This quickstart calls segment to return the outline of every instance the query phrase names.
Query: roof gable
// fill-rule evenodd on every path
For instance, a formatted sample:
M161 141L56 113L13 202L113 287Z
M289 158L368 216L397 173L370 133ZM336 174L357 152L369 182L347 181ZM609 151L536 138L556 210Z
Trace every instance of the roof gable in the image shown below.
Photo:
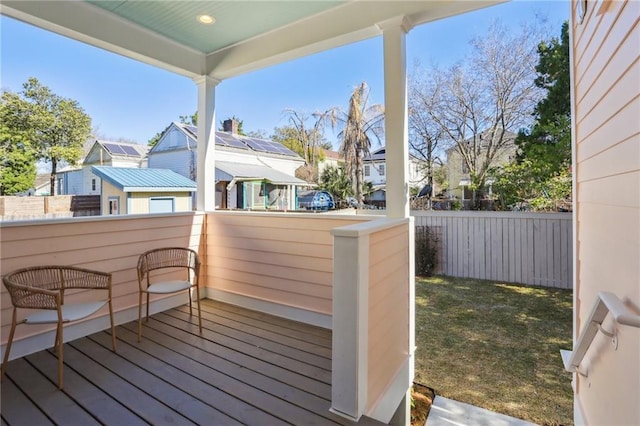
M147 154L149 150L148 146L133 143L96 140L84 160L82 164L89 164L109 162L114 159L128 159L138 161L142 160Z
M383 146L373 151L368 155L363 158L363 162L382 162L386 161L386 146ZM414 161L420 162L418 161L422 161L414 155L409 152L409 160Z
M270 140L234 134L220 131L215 131L215 143L217 149L228 150L239 150L255 154L279 156L302 161L300 156L280 143ZM173 122L163 133L157 144L151 149L150 153L164 152L188 149L196 149L198 131L196 126L182 124Z

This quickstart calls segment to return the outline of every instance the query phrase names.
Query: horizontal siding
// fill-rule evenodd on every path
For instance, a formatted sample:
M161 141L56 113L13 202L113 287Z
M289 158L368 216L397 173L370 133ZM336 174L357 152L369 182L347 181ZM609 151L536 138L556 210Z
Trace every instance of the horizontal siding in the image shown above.
M607 290L637 309L640 298L640 269L637 264L640 257L640 57L639 40L640 2L634 1L587 2L588 13L584 22L573 26L573 57L575 133L575 157L574 171L576 182L577 278L575 302L575 328L577 334L583 329L599 292ZM640 424L640 413L638 409L640 342L640 329L628 327L617 327L617 347L612 347L610 339L598 336L587 352L583 365L589 372L588 380L576 374L576 397L585 424Z
M207 261L206 286L220 290L325 314L332 314L333 256L333 239L330 229L364 221L354 216L347 217L308 215L216 212L208 215L206 231Z
M177 150L179 151L159 152L155 152L149 155L148 164L148 168L164 169L168 169L188 178L192 178L192 167L194 164L195 158L195 154L193 151L185 150Z
M428 226L437 239L438 261L436 272L449 276L502 281L551 287L572 288L572 217L570 213L520 213L486 212L433 212L413 211L416 226Z
M0 255L0 274L5 274L20 268L47 264L70 265L113 273L113 291L115 312L138 305L138 288L136 270L138 257L142 252L154 248L166 246L184 246L199 249L201 239L204 216L192 214L140 217L99 217L6 224L0 225L0 244L2 248ZM6 343L11 320L11 301L3 285L1 296L1 307L2 343ZM24 326L17 329L16 339L39 333L52 327L28 327Z
M367 405L370 409L383 394L408 356L409 344L409 288L407 284L409 280L409 235L407 223L392 228L376 232L369 237L369 261L368 354L368 374Z

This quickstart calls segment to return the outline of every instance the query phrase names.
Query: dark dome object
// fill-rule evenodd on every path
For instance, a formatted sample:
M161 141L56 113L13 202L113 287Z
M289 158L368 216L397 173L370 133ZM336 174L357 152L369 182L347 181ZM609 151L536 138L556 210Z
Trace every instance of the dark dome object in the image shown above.
M418 197L430 197L432 192L432 188L431 185L427 184L422 188L418 194Z

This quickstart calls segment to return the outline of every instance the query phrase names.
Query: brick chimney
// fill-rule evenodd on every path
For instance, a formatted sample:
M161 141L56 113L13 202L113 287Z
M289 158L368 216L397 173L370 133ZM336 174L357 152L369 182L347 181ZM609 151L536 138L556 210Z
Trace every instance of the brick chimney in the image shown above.
M234 119L228 119L223 122L223 131L229 133L234 134L234 135L238 133L238 123L239 122Z

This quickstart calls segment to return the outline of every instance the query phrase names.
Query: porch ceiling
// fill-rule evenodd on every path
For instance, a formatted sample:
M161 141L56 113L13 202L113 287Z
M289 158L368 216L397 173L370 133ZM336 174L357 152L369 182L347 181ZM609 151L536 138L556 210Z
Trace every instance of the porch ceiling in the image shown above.
M261 1L241 2L219 1L140 1L126 0L38 1L6 0L0 7L1 13L26 22L143 62L147 63L190 77L208 75L219 80L335 47L379 35L386 22L403 19L406 26L410 28L416 25L496 4L506 0L380 1ZM198 22L197 16L207 13L217 19L213 25L205 25Z

